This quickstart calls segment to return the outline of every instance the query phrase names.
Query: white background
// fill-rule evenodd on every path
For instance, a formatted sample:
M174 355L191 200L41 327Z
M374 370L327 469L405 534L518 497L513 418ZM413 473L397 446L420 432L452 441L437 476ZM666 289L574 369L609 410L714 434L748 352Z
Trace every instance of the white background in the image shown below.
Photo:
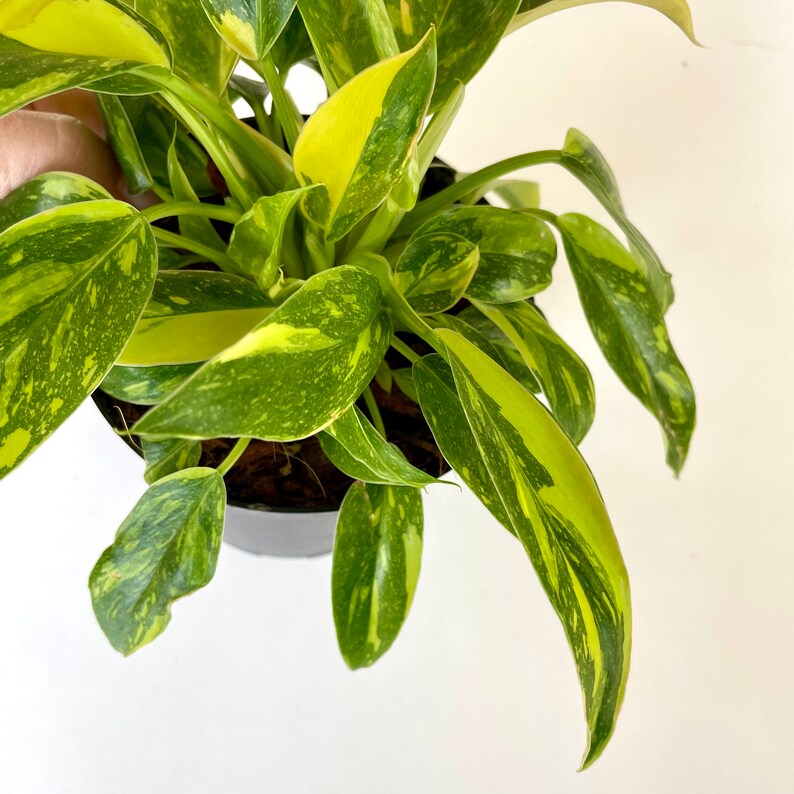
M612 745L593 769L575 774L585 736L577 681L564 637L520 548L469 495L439 487L426 501L426 548L420 585L409 623L391 652L372 670L351 674L336 651L330 608L329 561L264 560L225 547L212 586L177 605L170 629L155 643L126 661L110 649L94 622L86 584L89 569L143 489L140 466L87 405L0 488L2 507L0 699L0 788L4 794L278 792L485 794L581 792L794 792L794 615L792 491L792 199L794 116L794 6L790 0L692 0L703 49L696 49L663 17L634 6L610 4L559 14L509 38L469 90L467 102L441 154L465 171L508 155L561 145L567 127L574 124L593 138L612 162L631 215L674 273L678 298L668 317L671 333L699 393L699 425L684 475L677 483L664 467L661 439L652 419L616 382L588 334L563 262L543 305L555 325L593 367L600 411L584 448L611 511L632 579L635 623L634 657L626 700ZM538 169L548 209L598 212L583 190L561 171Z

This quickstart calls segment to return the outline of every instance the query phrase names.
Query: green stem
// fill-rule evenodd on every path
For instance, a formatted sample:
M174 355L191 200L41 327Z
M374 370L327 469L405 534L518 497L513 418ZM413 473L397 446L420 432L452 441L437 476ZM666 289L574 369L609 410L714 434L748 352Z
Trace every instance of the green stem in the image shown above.
M150 222L174 216L198 216L229 223L235 224L241 219L241 212L231 207L226 207L203 203L193 202L169 202L162 204L158 204L143 210L141 214Z
M237 264L224 252L202 244L196 241L178 234L155 227L151 227L155 238L168 247L183 249L202 256L227 271L237 271Z
M468 175L449 187L441 191L434 196L419 203L415 209L408 213L395 232L395 236L408 236L430 218L473 191L485 184L520 169L545 164L562 164L563 156L559 150L547 150L511 157Z
M273 61L272 56L268 54L260 63L264 79L270 89L277 116L285 137L286 142L290 152L294 151L295 144L300 133L303 121L285 87Z
M243 437L238 440L224 460L217 467L218 474L225 476L239 459L248 447L252 439Z
M415 363L422 358L417 354L405 343L394 334L391 341L391 346L412 363Z
M385 438L387 435L380 411L371 388L367 387L363 393L364 400L373 423L380 434Z

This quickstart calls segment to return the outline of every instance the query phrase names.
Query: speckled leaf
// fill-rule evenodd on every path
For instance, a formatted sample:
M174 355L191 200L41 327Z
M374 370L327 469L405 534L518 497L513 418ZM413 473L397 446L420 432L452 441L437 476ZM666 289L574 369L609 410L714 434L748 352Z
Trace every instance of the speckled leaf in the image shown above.
M523 0L518 13L510 25L508 32L515 31L536 20L552 13L590 4L609 0ZM693 43L697 43L695 37L690 9L686 0L625 0L629 2L656 10L663 14L678 26L690 39Z
M285 27L296 5L297 0L201 0L207 14L218 33L227 44L248 60L257 61L265 57Z
M20 221L52 208L77 203L111 198L110 194L98 184L82 176L65 172L49 172L36 177L25 183L13 191L0 202L0 233Z
M589 370L577 354L562 340L533 306L525 302L495 306L473 302L513 343L540 385L554 416L573 442L578 445L582 441L592 425L595 413L595 398L593 382Z
M338 240L368 213L380 205L405 172L423 123L433 85L435 70L435 37L432 30L414 49L381 62L358 75L339 90L312 115L302 130L294 151L294 170L302 185L322 184L304 198L303 207L307 216L325 229L329 240Z
M468 83L486 62L498 44L516 12L520 0L430 0L385 0L401 50L413 46L432 24L437 27L439 64L437 83L433 101L433 109L439 108L455 89L458 82Z
M423 540L423 511L421 494L416 488L354 483L348 492L341 507L335 537L332 566L332 594L334 618L339 646L343 657L350 668L356 669L372 665L392 646L408 614L419 578Z
M96 98L104 120L107 140L111 147L122 170L129 193L134 196L143 193L152 187L153 181L137 140L134 130L121 100L116 96L109 94L97 94Z
M168 39L173 51L175 72L194 85L203 87L213 96L218 97L222 95L237 60L237 54L223 42L210 22L200 0L135 0L132 4L137 11L153 23Z
M674 294L670 272L665 269L658 256L646 239L627 218L615 177L603 155L584 134L572 128L568 133L562 152L562 164L586 186L602 204L627 237L635 260L642 269L663 312L667 310L674 300Z
M435 232L430 234L414 236L397 261L394 272L393 284L396 290L401 293L416 312L426 315L437 314L451 308L463 297L477 269L480 258L478 247L459 235L448 232Z
M353 406L320 434L320 440L323 450L334 465L353 478L370 483L422 487L438 482L435 478L411 465L397 448L391 445L373 426L357 407Z
M120 365L145 367L203 362L234 344L272 312L275 305L271 299L246 280L230 274L206 271L159 271L152 295L140 320L118 360Z
M62 206L20 222L0 235L0 477L16 466L67 418L104 377L127 340L151 292L156 268L155 246L149 226L133 208L124 203L107 200Z
M479 247L480 263L467 291L467 296L489 303L507 303L523 300L543 290L550 284L552 268L557 256L556 243L552 233L542 221L518 211L485 206L455 208L438 216L421 227L416 234L421 235L442 231L458 234Z
M631 641L631 611L628 577L611 523L591 472L572 443L541 404L480 350L452 331L439 330L448 351L457 389L469 424L479 446L491 480L565 630L575 661L584 696L589 739L582 766L587 767L598 758L612 735L627 681Z
M150 485L173 473L197 466L201 458L202 448L201 442L192 440L178 439L156 439L142 438L141 444L146 464L144 479Z
M609 363L626 386L657 418L665 435L668 463L677 474L684 464L695 424L695 398L691 383L672 346L662 313L643 272L629 253L609 231L584 216L572 214L558 217L567 255L587 319L597 341Z
M118 530L113 544L102 554L90 576L89 585L94 611L100 626L114 648L125 655L129 655L154 639L165 630L170 620L172 602L207 585L214 575L222 539L226 502L226 492L222 476L213 468L192 468L172 474L158 481L148 489Z
M109 395L128 402L140 405L155 405L162 401L186 381L201 364L193 364L140 367L113 366L99 387Z
M280 441L301 439L324 429L350 407L371 380L382 361L391 338L391 320L381 304L381 291L377 278L359 268L344 265L317 274L247 336L199 369L180 389L136 424L135 433L193 438L254 437Z
M247 212L235 226L228 249L228 255L239 264L239 275L249 277L263 289L268 289L277 281L282 262L282 246L288 222L298 201L310 188L301 188L260 198L251 210Z

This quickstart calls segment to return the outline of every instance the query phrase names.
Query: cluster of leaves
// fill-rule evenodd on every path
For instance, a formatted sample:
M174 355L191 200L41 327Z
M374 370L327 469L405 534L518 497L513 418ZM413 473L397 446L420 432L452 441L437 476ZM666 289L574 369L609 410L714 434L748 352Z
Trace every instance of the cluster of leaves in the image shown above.
M333 562L333 608L341 651L351 668L371 664L391 646L410 607L420 568L423 529L421 489L435 482L390 444L369 387L373 379L418 401L443 455L499 522L522 543L567 634L583 689L589 735L585 766L599 755L613 731L627 677L631 632L629 584L615 535L594 479L577 449L594 419L594 391L589 369L548 323L532 299L550 284L560 236L594 337L618 376L662 424L669 463L677 473L683 465L694 424L694 396L667 334L664 315L673 298L670 279L653 250L627 218L612 173L595 145L572 129L561 149L516 156L459 179L431 197L419 200L419 190L472 79L505 34L543 15L589 0L376 0L341 2L322 0L5 0L0 12L0 115L54 92L80 86L96 92L111 141L132 193L154 191L162 202L141 213L79 175L48 173L19 188L0 205L0 477L20 463L99 385L112 396L153 407L131 430L143 439L149 487L91 573L90 586L97 620L115 648L130 654L164 630L174 600L208 583L216 567L225 510L224 477L251 438L291 441L319 434L326 455L356 481L341 506ZM565 168L598 198L627 238L628 248L603 226L579 214L556 215L539 207L537 185L505 177L518 169L551 162ZM310 63L324 78L330 98L305 122L283 82L297 62ZM218 436L241 439L218 470L199 467L200 441ZM692 36L685 0L634 0L665 13ZM237 121L231 103L241 97L253 108L256 126ZM391 345L411 364L393 372L384 360ZM407 333L420 337L435 352L420 357L406 343ZM261 82L232 74L241 58L260 74ZM498 195L506 207L482 205L485 194Z

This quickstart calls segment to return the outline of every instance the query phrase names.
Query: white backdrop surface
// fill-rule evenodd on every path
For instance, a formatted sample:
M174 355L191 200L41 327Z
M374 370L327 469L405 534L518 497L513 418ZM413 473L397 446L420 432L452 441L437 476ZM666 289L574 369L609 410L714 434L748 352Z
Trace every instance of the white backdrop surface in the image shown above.
M695 48L665 19L642 8L612 3L559 14L509 38L474 83L442 155L465 171L522 151L559 147L569 125L580 127L602 148L617 174L630 213L673 271L678 298L669 315L670 332L698 390L700 418L689 461L678 483L664 467L661 439L652 419L619 385L591 340L563 262L542 305L558 328L593 368L598 397L597 423L583 447L610 508L633 583L635 651L626 700L613 743L592 770L575 774L584 741L580 696L565 639L520 548L468 494L437 487L426 501L426 555L411 618L391 652L371 670L351 674L336 651L330 607L330 560L290 561L256 558L225 546L213 584L176 606L171 626L157 642L127 660L112 652L94 622L86 582L90 568L142 491L141 466L86 405L26 464L0 484L2 531L0 590L4 626L0 668L0 789L6 794L334 793L430 794L595 793L794 792L794 576L794 527L791 520L794 266L791 185L794 174L794 5L788 0L691 0L703 49ZM549 210L602 213L572 179L550 167L536 170Z

